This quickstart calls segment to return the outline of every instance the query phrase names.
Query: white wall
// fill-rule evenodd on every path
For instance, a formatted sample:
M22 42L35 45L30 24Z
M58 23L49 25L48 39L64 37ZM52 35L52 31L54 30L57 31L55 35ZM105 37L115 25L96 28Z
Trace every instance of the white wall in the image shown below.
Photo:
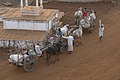
M4 23L4 29L16 29L18 25L18 22L14 20L15 21L11 20L13 21L9 21L5 20Z
M9 41L4 41L0 40L0 47L8 47L9 43Z
M50 19L49 23L48 27L49 25L49 31L52 27L52 19L51 21Z
M1 16L0 18L0 22L3 22L3 20Z
M70 2L96 2L101 0L57 0L57 1Z
M13 20L4 20L4 29L18 29L31 30L36 30L47 31L49 29L48 26L49 22L39 21L27 21Z
M12 41L6 40L0 40L0 47L15 47L22 48L26 48L27 46L28 45L33 44L31 41L23 41L15 40L17 41L10 40ZM26 42L27 44L26 46Z

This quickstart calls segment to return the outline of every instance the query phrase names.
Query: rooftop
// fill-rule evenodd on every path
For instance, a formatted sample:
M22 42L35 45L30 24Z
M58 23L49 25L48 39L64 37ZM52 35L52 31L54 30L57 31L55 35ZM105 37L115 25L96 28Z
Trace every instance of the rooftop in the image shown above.
M38 16L34 15L21 15L20 9L18 8L9 8L11 9L7 9L7 11L4 9L0 9L0 11L2 11L0 15L3 19L7 19L20 20L27 20L40 21L48 21L52 19L54 15L55 16L57 12L59 14L60 13L59 10L53 9L43 9L43 10ZM29 8L34 8L34 5L33 7L31 6L32 7L27 7L29 11ZM5 13L5 11L6 11L6 12Z

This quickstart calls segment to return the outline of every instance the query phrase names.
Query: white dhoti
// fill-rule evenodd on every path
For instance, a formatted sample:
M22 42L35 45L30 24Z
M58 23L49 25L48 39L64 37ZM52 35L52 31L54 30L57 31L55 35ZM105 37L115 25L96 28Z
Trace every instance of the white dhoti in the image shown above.
M100 26L99 31L99 37L103 37L104 33L104 26L102 29Z
M68 46L68 51L73 51L73 46Z
M103 37L103 31L99 31L99 37Z
M101 20L99 20L99 34L98 32L99 37L103 37L104 33L104 26L101 22Z
M68 39L68 51L73 51L73 40L74 40L73 36L69 35L68 37L64 37L64 36L62 37Z

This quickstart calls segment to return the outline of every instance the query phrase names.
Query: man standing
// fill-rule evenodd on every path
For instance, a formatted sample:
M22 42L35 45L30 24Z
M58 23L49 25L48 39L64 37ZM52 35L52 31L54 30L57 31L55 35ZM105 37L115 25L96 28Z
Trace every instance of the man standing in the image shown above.
M100 41L103 37L104 33L104 26L101 22L101 20L99 20L99 39Z
M61 38L63 34L60 28L59 28L56 34L57 34L59 41L61 41Z
M83 11L83 17L86 21L87 14L88 16L87 8L84 8Z
M73 43L74 39L72 35L70 33L68 37L63 36L63 38L67 39L68 43L68 48L69 54L72 53L73 49Z

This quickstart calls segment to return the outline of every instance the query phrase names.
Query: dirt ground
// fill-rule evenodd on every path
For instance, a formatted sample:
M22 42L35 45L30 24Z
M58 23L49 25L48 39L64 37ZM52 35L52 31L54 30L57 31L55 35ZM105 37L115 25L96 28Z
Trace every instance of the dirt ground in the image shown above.
M21 68L19 68L8 63L7 58L8 53L7 53L6 49L0 48L0 80L120 80L120 32L120 6L113 7L111 4L97 3L59 3L55 2L51 3L45 4L45 8L53 8L60 9L60 11L64 11L66 15L65 16L62 20L65 24L66 23L74 24L74 19L73 14L75 10L81 6L81 7L85 7L87 8L96 10L97 14L96 26L93 32L94 33L88 34L90 33L85 32L83 36L83 43L78 47L76 47L75 45L73 54L67 55L69 54L61 54L60 57L60 61L50 65L51 66L46 66L44 60L40 59L38 64L37 69L31 72L26 72ZM98 19L100 18L102 20L105 26L105 30L104 39L100 42L99 43L98 36Z

